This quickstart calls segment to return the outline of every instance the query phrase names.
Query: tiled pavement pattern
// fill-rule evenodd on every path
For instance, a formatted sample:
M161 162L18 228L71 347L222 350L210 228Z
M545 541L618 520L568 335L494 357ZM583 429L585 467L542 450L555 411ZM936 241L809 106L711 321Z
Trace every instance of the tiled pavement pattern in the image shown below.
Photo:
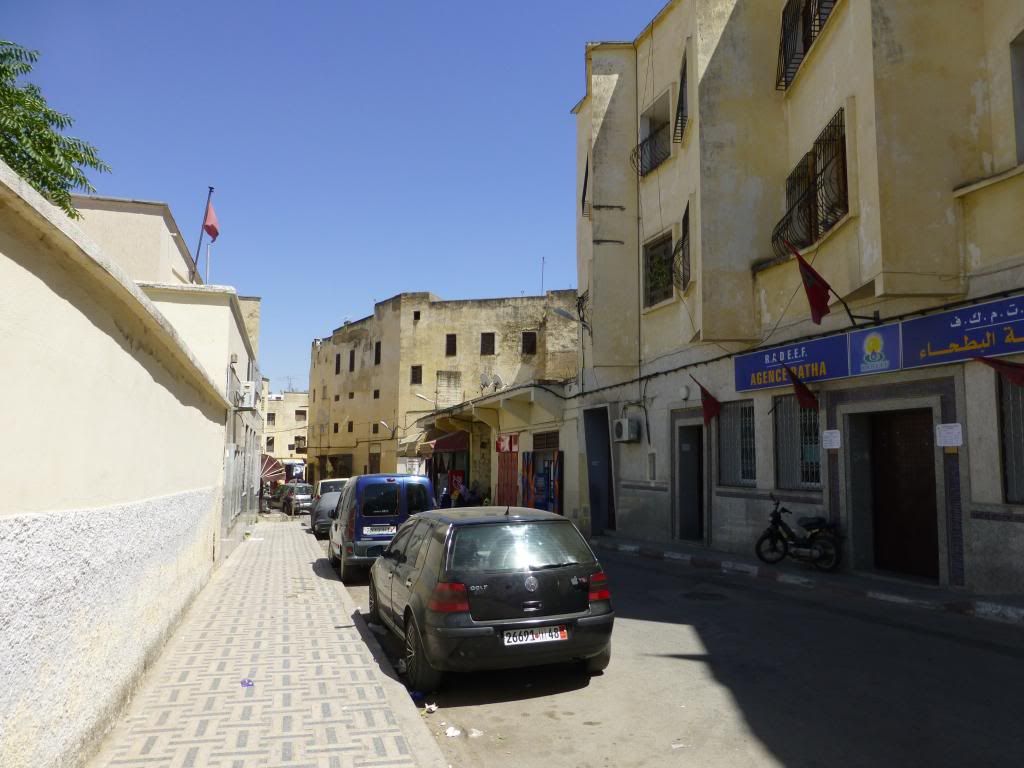
M178 768L239 768L253 766L307 766L311 768L346 768L358 766L417 766L411 743L399 722L423 729L408 700L396 702L405 692L381 671L352 621L353 604L329 569L318 542L296 522L258 524L251 537L220 568L194 604L130 704L127 714L108 737L91 766L134 766ZM408 710L396 717L395 702ZM246 677L254 682L252 688L240 685Z

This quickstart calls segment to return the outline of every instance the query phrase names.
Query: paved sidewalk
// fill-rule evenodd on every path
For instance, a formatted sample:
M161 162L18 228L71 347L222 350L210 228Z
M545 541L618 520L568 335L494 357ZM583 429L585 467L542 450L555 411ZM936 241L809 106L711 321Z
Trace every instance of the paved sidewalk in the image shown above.
M346 768L358 766L428 767L447 765L415 706L358 616L357 608L324 557L319 543L296 521L255 525L252 536L223 564L194 603L154 667L145 676L124 717L108 737L90 766L135 766L179 768L247 768L251 766L306 766L313 768ZM252 687L242 686L244 679L252 679Z
M891 578L844 573L825 573L791 560L775 565L766 565L754 557L712 550L705 547L677 541L656 543L628 539L615 535L593 537L591 544L596 548L652 559L664 559L687 566L754 578L801 588L819 590L842 596L851 596L903 605L912 608L947 612L1024 626L1024 595L977 595L968 591L948 589Z

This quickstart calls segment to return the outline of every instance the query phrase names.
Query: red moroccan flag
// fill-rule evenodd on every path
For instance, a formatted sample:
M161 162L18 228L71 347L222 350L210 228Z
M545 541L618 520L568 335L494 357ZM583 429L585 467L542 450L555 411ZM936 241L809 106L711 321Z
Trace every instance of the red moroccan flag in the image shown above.
M704 423L706 427L719 413L721 409L721 403L698 381L691 374L691 378L697 384L700 389Z
M786 369L788 373L798 401L802 408L818 410L819 406L817 398L795 373L792 368L787 366Z
M788 241L784 241L795 256L798 262L801 277L811 310L811 318L814 323L820 325L822 317L830 313L828 303L831 287L801 255L797 249Z
M204 231L210 236L211 242L215 242L219 234L219 223L212 204L212 200L208 200L207 206L204 218L203 227Z
M981 362L991 367L1013 384L1017 386L1024 386L1024 364L1014 363L978 356L973 358L976 361Z

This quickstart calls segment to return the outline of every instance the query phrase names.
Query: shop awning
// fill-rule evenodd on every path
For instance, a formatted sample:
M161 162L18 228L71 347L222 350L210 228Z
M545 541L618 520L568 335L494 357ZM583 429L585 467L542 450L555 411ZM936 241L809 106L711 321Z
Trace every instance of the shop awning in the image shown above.
M261 481L285 481L285 470L281 462L273 457L266 454L262 454L261 461Z

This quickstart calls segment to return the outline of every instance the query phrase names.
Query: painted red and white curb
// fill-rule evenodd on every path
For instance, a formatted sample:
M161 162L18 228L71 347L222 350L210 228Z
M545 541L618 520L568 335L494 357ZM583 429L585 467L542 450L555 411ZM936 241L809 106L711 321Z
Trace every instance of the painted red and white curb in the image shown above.
M779 570L774 568L731 560L719 553L710 552L695 554L662 549L652 545L622 542L596 537L590 543L596 548L649 559L664 560L695 568L716 571L726 575L736 575L808 589L819 589L856 597L926 610L953 613L1003 623L1024 625L1024 606L997 603L990 600L974 599L966 595L961 599L938 599L932 600L834 582L826 577L811 575L806 576Z

